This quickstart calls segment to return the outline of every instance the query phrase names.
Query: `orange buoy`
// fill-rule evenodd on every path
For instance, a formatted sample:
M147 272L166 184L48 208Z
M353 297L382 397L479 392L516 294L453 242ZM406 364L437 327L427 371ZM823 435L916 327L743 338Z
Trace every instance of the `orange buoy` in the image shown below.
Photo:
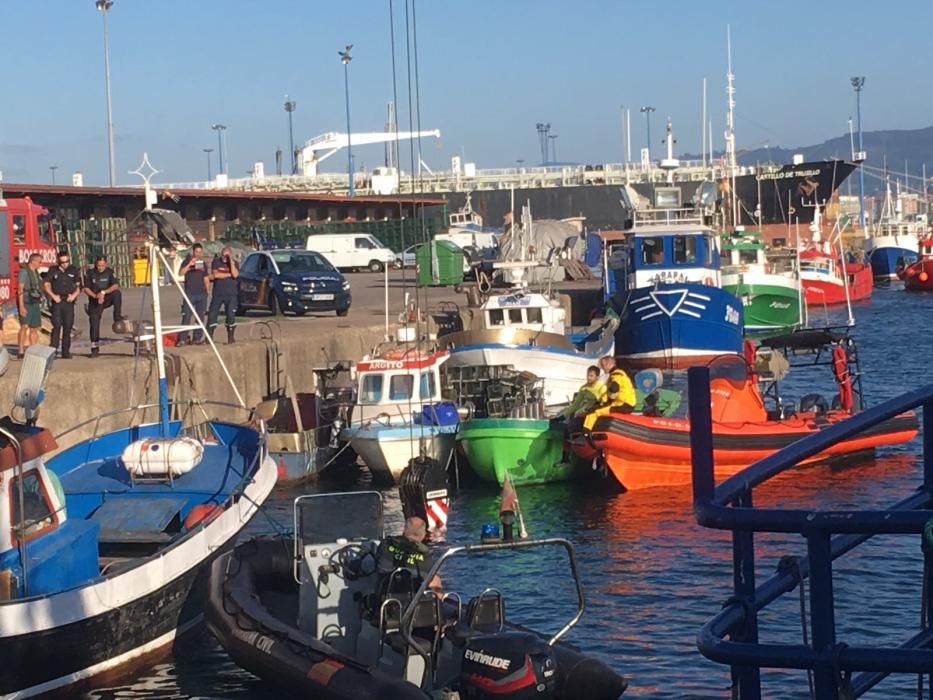
M222 513L224 509L220 506L215 504L200 504L193 507L184 520L184 525L185 529L190 531L203 522L208 522L212 520Z
M919 281L924 282L926 282L929 278L929 274L925 271L923 271L919 273L918 277Z

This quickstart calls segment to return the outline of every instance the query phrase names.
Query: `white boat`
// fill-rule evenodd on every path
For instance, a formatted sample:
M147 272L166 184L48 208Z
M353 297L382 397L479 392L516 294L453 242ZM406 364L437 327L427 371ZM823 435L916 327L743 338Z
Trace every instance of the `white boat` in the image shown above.
M443 403L441 389L444 383L442 369L449 356L446 351L421 352L414 343L403 344L379 348L356 365L357 398L348 424L340 434L375 475L396 481L412 459L423 454L438 460L443 467L447 465L454 447L457 422L456 407Z
M865 244L866 256L871 265L874 279L881 281L898 279L898 273L903 271L918 258L920 240L926 238L929 228L926 222L919 220L909 220L903 216L900 196L894 203L889 182L883 207L877 224L873 230L869 229Z

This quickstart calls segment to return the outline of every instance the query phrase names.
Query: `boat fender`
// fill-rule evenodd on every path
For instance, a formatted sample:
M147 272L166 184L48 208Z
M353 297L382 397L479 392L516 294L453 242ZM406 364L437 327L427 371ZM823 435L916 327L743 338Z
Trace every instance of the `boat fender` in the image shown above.
M223 507L216 504L200 504L193 507L184 520L184 527L188 532L203 523L205 524L213 520L217 517L224 511Z
M133 478L171 478L181 476L193 470L200 462L203 456L203 446L201 442L189 437L180 437L176 438L154 438L137 440L126 447L121 456L122 463Z
M704 280L704 284L707 286L714 286L712 278L708 276Z
M925 271L921 271L918 276L919 281L922 282L927 282L929 278L929 274Z
M841 345L837 345L832 349L833 367L833 374L839 386L838 390L838 394L841 406L845 410L850 412L853 407L853 393L846 349Z

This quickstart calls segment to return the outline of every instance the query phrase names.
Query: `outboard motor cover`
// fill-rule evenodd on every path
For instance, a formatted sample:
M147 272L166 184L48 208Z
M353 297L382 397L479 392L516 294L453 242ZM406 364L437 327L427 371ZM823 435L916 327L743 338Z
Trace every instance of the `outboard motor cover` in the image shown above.
M555 697L557 677L555 656L552 648L543 640L534 634L519 632L504 632L496 634L475 636L466 644L461 668L460 695L466 700L487 700L492 698L514 700L536 699L549 700Z

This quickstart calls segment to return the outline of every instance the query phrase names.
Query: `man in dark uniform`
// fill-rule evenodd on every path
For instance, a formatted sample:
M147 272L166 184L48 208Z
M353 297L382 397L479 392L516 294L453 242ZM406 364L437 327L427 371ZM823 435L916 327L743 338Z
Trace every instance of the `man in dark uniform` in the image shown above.
M80 293L81 289L80 273L70 262L68 252L60 251L57 259L58 265L49 270L44 285L44 289L51 301L52 330L51 335L51 346L60 352L60 358L65 359L71 359L70 351L72 332L74 324L74 304Z
M184 278L183 288L199 319L204 319L210 285L206 261L203 258L203 246L199 243L195 243L192 247L190 253L179 268L179 275ZM189 325L192 320L191 308L183 301L181 325ZM199 344L204 342L203 334L199 328L193 332L193 343ZM188 331L182 331L179 335L179 344L187 343Z
M107 260L103 255L95 260L94 266L89 268L85 273L83 291L90 298L86 308L89 318L89 323L91 346L91 357L97 357L99 353L100 327L101 320L104 310L109 307L113 307L113 319L115 323L123 319L121 312L122 304L122 297L117 280L111 268L107 267Z
M212 338L218 319L221 306L224 306L228 345L235 342L236 314L238 291L237 279L239 272L238 265L232 257L232 251L230 247L225 247L219 256L215 257L211 264L212 294L208 314L207 329Z
M428 547L424 543L427 533L427 526L422 518L414 516L407 519L401 536L389 536L382 541L377 552L377 572L386 577L399 568L408 570L416 581L420 582L433 566L433 561ZM438 592L442 590L442 584L440 578L435 575L427 588Z

